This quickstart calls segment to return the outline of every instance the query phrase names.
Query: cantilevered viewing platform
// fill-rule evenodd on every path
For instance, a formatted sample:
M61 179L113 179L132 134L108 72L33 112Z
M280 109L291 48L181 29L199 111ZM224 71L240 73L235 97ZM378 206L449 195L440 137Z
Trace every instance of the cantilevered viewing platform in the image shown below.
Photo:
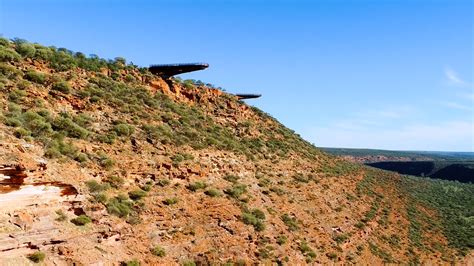
M164 78L168 81L171 87L173 82L167 78L184 73L202 70L208 68L210 64L204 63L180 63L178 64L158 64L149 66L149 71L154 74L160 76ZM241 93L237 94L233 94L240 100L247 99L252 99L261 97L261 94L250 94Z
M258 98L262 96L261 94L235 94L235 96L239 99L251 99Z
M196 71L205 69L209 67L209 64L205 63L182 63L178 64L164 64L152 65L149 67L149 71L154 74L157 75L167 78L171 77L172 76L184 73Z

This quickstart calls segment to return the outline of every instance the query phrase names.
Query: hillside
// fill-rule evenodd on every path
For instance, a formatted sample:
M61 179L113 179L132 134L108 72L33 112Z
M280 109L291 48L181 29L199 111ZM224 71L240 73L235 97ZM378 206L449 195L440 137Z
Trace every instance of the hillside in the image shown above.
M176 79L166 80L120 58L106 60L61 48L47 47L18 40L0 40L0 264L22 265L34 260L48 265L95 264L155 265L160 264L232 264L274 263L291 265L309 263L420 263L472 262L474 242L473 224L474 188L470 184L409 178L347 162L322 152L265 113L203 82Z

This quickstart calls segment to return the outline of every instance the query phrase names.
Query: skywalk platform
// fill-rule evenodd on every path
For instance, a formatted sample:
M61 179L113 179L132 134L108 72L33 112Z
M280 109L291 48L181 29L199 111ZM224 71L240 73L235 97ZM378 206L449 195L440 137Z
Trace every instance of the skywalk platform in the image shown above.
M203 70L209 67L209 64L205 63L181 63L179 64L162 64L152 65L149 67L149 71L154 74L157 75L167 78L184 73L186 73L196 71Z

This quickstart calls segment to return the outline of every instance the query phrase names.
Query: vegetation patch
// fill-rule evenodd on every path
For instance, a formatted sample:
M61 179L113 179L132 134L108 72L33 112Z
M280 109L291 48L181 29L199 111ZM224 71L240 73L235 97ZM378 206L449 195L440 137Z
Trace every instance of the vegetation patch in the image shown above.
M199 190L204 189L208 186L207 185L205 182L195 181L197 182L194 182L188 185L187 187L189 190L194 192Z
M178 201L179 201L177 197L172 197L174 198L168 198L164 200L163 201L164 204L170 206L168 205L173 205L178 203Z
M299 250L300 250L302 254L306 256L306 262L308 263L312 262L315 257L317 256L315 252L314 251L305 240L302 240L299 245Z
M258 209L255 209L251 210L244 210L242 213L242 220L245 224L252 225L256 231L263 231L265 228L264 219L265 221L265 216L264 212Z
M396 263L391 254L385 251L376 245L375 243L369 242L369 248L371 252L371 253L380 258L385 262L383 263Z
M37 251L33 253L28 255L28 259L32 261L33 262L38 263L44 261L45 257L46 259L46 255L45 253L40 251Z
M163 257L167 254L166 253L165 249L160 246L156 246L152 248L151 251L152 254L159 257Z
M128 194L130 198L130 199L135 200L139 200L146 196L147 195L146 191L145 191L141 189L138 189L128 192Z
M295 231L299 229L299 227L297 219L288 215L289 214L283 214L281 217L281 219L288 228L288 230L293 231Z
M76 225L79 226L83 226L87 224L92 222L92 220L86 215L83 214L75 218L71 219L71 222Z
M220 197L222 195L221 191L218 190L214 188L209 188L209 189L205 191L205 194L211 197Z

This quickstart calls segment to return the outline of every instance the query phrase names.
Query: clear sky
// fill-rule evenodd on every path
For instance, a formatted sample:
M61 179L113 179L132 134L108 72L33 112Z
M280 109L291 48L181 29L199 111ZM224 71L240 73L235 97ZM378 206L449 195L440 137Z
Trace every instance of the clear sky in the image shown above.
M474 151L474 108L473 1L447 0L422 1L418 0L354 0L294 1L234 0L102 1L94 0L42 1L0 0L0 34L9 38L18 37L46 45L53 45L107 58L122 56L141 66L158 63L193 62L209 62L210 68L204 71L183 75L182 78L195 78L221 86L229 92L262 93L263 98L246 101L264 110L317 146L373 148L407 150Z

